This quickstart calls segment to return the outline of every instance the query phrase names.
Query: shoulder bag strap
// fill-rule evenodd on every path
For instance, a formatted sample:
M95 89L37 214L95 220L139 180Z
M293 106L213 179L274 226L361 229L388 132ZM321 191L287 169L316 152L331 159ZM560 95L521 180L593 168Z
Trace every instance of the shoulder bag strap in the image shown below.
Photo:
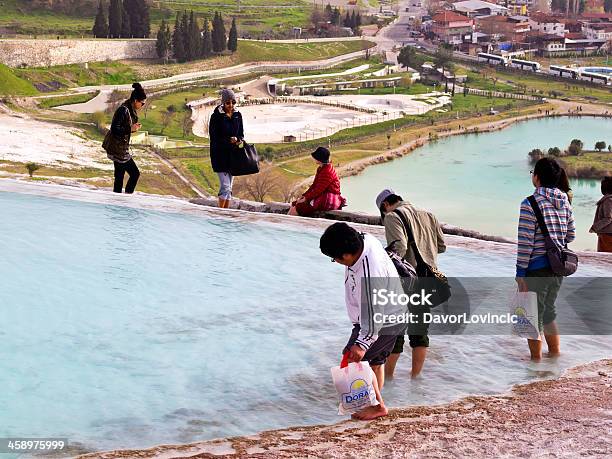
M528 200L533 210L537 220L539 226L545 238L546 237L550 237L550 235L542 213L540 208L534 195L528 196Z
M130 111L128 107L126 106L124 106L127 111L130 127L131 127L133 123L132 124L132 119Z
M397 214L400 219L405 230L411 246L413 250L417 264L418 265L424 265L426 264L423 259L417 246L413 232L410 224L403 214L401 213L399 209L395 209L393 213Z

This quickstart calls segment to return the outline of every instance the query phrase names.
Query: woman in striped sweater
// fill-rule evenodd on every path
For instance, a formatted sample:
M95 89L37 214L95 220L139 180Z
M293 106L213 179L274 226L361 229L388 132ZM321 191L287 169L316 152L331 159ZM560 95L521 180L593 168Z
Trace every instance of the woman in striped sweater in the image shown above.
M555 321L556 315L555 302L562 283L562 277L555 275L552 270L546 252L544 237L528 198L521 203L518 230L518 242L516 275L519 291L524 292L532 291L537 293L538 301L538 322L540 333L543 332L551 357L560 353L559 333ZM574 217L567 194L559 189L559 183L565 173L556 160L544 157L537 162L532 173L532 183L536 188L533 194L542 213L551 237L556 244L563 247L575 240L576 232ZM542 340L528 340L531 358L535 360L540 359L542 354Z

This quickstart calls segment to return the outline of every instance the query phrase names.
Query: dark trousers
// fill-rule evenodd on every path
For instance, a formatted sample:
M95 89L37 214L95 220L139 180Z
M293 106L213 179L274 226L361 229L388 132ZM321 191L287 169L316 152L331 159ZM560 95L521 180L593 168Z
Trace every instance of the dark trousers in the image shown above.
M134 191L140 175L139 169L132 158L127 162L123 163L114 162L114 184L113 191L116 193L122 193L124 177L127 171L129 177L125 189L125 193L132 194Z

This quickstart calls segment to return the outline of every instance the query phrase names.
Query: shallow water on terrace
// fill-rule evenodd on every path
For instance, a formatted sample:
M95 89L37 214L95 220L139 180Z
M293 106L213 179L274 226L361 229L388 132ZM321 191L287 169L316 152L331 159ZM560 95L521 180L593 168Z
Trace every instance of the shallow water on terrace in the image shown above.
M491 133L450 137L427 145L400 159L367 168L361 175L342 179L342 190L348 201L348 209L376 213L374 198L382 188L391 188L416 205L432 210L443 222L491 234L515 238L520 201L533 191L529 170L534 167L528 162L528 152L535 148L546 150L554 145L564 149L574 137L584 141L585 148L592 149L596 141L612 142L612 119L592 118L562 118L534 120L518 123L504 130ZM596 237L588 232L592 224L597 201L602 197L598 180L570 180L575 195L573 205L579 234L573 247L577 249L596 249Z
M0 436L61 436L92 449L109 449L191 441L256 432L262 429L338 421L329 368L336 364L350 329L343 302L343 269L318 253L318 232L301 232L281 227L5 193L0 193L2 256L0 260L0 343ZM558 375L564 368L611 355L612 341L609 337L563 337L564 356L558 361L533 366L523 360L527 351L522 340L505 337L434 337L424 380L412 382L407 378L409 357L401 359L397 378L384 388L389 406L441 403L468 394L501 392L518 382ZM514 257L451 248L441 259L441 267L451 275L491 276L512 274ZM584 267L581 274L594 274L598 270Z

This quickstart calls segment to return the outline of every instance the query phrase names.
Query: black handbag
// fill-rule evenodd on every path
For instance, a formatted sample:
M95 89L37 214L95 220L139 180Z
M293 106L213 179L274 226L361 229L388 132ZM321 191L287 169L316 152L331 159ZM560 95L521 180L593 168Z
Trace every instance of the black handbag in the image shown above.
M113 134L110 128L106 133L101 147L106 151L109 158L114 161L123 161L129 159L129 136L117 136ZM126 106L130 127L132 124L132 118L128 108Z
M540 228L545 240L545 245L547 257L549 261L554 274L565 277L570 276L577 271L579 263L579 258L577 254L565 246L560 248L551 237L540 208L534 195L528 197L528 200L533 210Z
M448 301L451 296L451 289L447 277L441 272L424 261L416 244L415 238L410 224L401 212L397 208L394 212L398 215L404 227L415 257L417 265L415 269L418 277L427 279L424 284L431 293L431 307L435 307Z
M259 158L255 145L244 142L242 147L237 147L231 152L230 159L230 174L233 176L240 176L256 174L259 172Z

